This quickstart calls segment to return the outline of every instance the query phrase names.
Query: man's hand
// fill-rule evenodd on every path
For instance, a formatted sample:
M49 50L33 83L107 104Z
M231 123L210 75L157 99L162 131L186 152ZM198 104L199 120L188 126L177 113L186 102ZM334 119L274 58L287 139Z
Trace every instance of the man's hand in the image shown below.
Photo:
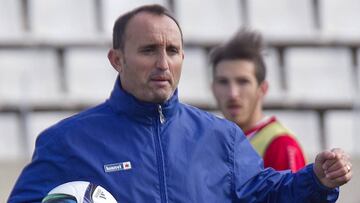
M329 188L334 188L342 185L346 183L351 180L352 174L352 169L351 171L352 165L349 159L349 155L345 153L342 149L337 148L330 151L325 151L317 155L315 161L314 167L313 169L319 181L325 186Z

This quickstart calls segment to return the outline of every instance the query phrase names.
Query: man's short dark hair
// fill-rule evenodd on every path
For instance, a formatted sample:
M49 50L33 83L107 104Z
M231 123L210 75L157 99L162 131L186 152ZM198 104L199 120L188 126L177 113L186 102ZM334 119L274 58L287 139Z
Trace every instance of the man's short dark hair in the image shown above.
M182 44L183 42L183 36L182 31L178 22L173 16L169 10L162 6L157 4L152 4L154 5L147 5L141 6L120 16L115 22L113 29L113 49L119 49L123 50L125 42L125 34L127 25L130 20L137 14L141 12L144 12L152 14L161 16L162 15L168 16L170 18L176 23L179 29L181 36Z
M252 61L255 65L255 76L259 85L265 80L266 74L266 65L265 65L262 53L263 49L263 40L261 34L257 32L245 29L241 29L235 36L225 43L216 47L211 50L210 55L210 61L212 65L213 73L215 75L216 66L223 60L231 60L242 59Z

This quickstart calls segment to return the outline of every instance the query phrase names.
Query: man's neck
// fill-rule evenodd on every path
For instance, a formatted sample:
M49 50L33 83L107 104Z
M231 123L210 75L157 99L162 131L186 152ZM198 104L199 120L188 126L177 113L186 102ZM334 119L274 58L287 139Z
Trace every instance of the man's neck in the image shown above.
M258 115L253 117L247 124L242 126L240 124L239 127L245 132L254 128L267 119L269 117L267 117L262 113L261 113Z

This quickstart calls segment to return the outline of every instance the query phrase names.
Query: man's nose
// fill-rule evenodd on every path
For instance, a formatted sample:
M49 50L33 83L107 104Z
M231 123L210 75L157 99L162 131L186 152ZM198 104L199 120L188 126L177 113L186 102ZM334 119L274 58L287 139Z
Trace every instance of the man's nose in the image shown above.
M168 57L166 53L166 52L164 53L159 53L157 59L156 64L156 68L160 69L165 70L169 69L169 66Z
M232 99L238 97L239 95L239 89L236 85L232 84L230 84L227 90L227 93L228 97Z

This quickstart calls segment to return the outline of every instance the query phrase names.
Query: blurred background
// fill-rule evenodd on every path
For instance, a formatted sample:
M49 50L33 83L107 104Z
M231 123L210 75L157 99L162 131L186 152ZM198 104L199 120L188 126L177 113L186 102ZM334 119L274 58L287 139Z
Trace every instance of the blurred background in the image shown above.
M185 58L179 92L182 101L219 115L209 87L211 80L211 69L208 63L207 54L211 48L227 39L243 26L249 26L261 32L264 36L266 43L265 51L270 89L265 106L267 113L274 114L296 134L311 162L318 151L340 146L352 155L354 176L352 182L341 188L340 203L360 203L359 187L360 147L355 147L360 141L360 55L360 0L228 0L224 1L214 0L65 0L0 0L0 178L0 202L5 202L21 170L31 158L36 136L45 128L66 117L105 100L109 95L115 80L116 73L107 61L107 52L111 45L112 26L117 17L126 11L142 4L157 3L165 6L174 12L183 29L185 45Z

